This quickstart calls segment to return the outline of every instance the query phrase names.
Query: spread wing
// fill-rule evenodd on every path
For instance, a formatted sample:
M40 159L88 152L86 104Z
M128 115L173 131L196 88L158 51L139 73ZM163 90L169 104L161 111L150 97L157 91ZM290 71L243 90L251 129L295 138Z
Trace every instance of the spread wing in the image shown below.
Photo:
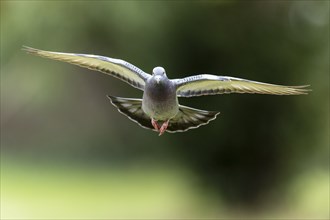
M28 53L47 58L61 61L73 64L93 70L96 70L120 79L134 87L139 89L144 90L145 82L150 76L150 75L133 65L123 60L105 57L103 56L83 54L69 53L54 52L41 50L28 47L23 47L23 50L27 51Z
M223 94L236 93L252 93L261 94L284 95L294 95L307 94L307 92L311 90L305 89L308 86L285 86L265 83L232 77L222 76L218 76L206 74L202 74L179 79L175 79L173 80L177 86L177 95L180 97L187 97L207 95Z

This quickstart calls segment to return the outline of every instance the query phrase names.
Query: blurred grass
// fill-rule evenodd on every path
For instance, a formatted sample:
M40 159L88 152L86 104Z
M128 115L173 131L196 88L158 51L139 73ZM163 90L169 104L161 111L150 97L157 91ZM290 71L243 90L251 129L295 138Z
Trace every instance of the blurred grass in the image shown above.
M197 187L196 178L180 166L167 165L167 166L148 163L142 163L134 167L113 167L102 164L89 165L78 163L66 163L59 164L52 162L43 162L39 163L28 161L19 161L6 159L1 161L1 219L87 219L150 218L154 219L167 218L256 218L263 219L267 218L296 219L327 219L329 183L328 173L318 171L298 176L292 183L284 197L277 204L270 205L271 209L258 210L247 212L238 208L233 209L222 203L219 197Z
M1 219L66 219L70 218L79 219L120 218L152 218L187 217L193 215L203 215L206 211L210 214L219 208L219 203L208 206L202 203L204 195L198 193L194 186L193 178L177 167L169 166L152 166L148 163L134 167L108 167L103 165L65 164L40 163L11 161L7 160L1 164Z
M297 218L306 218L315 219L320 218L329 219L329 212L328 212L330 204L329 203L329 174L327 170L319 171L321 170L310 170L309 172L296 178L289 188L287 203L290 204L295 204L291 214L292 217Z

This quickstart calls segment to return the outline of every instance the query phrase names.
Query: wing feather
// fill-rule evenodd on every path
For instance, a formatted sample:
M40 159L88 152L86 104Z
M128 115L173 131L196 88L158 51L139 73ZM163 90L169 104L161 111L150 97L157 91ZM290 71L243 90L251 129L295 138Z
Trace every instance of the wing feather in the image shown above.
M175 79L173 80L177 86L177 95L180 97L189 97L207 95L225 94L234 93L247 93L281 95L296 95L307 94L310 90L305 88L308 86L287 86L265 83L232 77L222 76L218 76L206 74L202 74L179 79Z
M143 90L145 85L145 81L151 76L133 65L123 60L105 57L103 56L85 54L67 53L56 52L46 51L24 46L22 49L28 52L28 53L47 58L65 62L87 68L92 70L96 70L120 79L134 87Z

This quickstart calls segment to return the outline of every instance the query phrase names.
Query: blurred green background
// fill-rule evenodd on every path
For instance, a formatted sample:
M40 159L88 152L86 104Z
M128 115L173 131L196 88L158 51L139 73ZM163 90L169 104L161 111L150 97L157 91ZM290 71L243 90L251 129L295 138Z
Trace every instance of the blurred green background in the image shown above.
M231 217L274 218L329 218L329 1L208 1L203 2L159 1L1 1L1 219L44 219L171 218L227 218ZM225 75L278 84L293 85L310 84L313 91L306 96L228 95L180 99L182 104L201 109L221 111L219 117L208 125L184 133L166 134L160 137L154 132L143 129L116 111L105 95L141 98L141 92L109 76L71 65L28 55L21 50L22 44L46 50L95 54L124 59L149 73L156 66L163 66L171 79L202 73Z

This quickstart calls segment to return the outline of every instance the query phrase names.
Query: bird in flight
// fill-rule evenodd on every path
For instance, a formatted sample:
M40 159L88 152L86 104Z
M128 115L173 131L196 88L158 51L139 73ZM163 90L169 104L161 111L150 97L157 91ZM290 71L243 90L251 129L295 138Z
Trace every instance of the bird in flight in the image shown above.
M161 135L166 131L171 133L178 132L183 132L207 124L217 116L221 112L202 110L180 105L178 101L178 97L190 97L206 95L211 95L235 93L268 94L273 95L296 95L307 94L308 91L307 86L285 86L265 83L227 76L220 76L208 74L195 75L178 79L168 79L164 67L156 67L152 70L152 74L148 74L137 67L123 60L96 55L55 52L41 50L23 46L22 49L31 54L51 59L58 60L101 72L117 78L125 82L134 87L143 91L143 95L142 99L125 98L112 96L107 96L118 111L144 128L151 129L157 132Z

